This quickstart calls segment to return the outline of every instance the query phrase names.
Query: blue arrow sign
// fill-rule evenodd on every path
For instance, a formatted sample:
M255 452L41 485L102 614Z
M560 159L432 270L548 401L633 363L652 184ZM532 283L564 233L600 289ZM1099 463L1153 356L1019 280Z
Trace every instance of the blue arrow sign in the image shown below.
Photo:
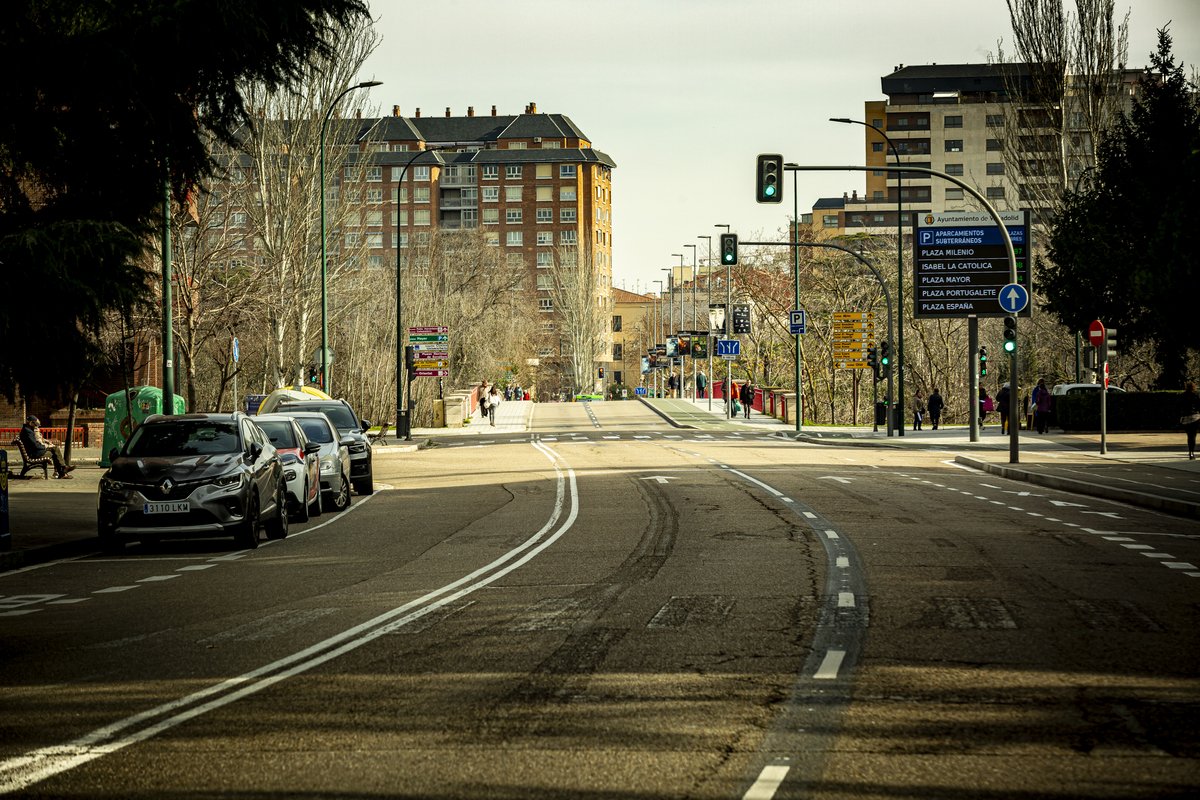
M1018 284L1007 284L999 290L998 299L1001 306L1006 312L1013 313L1019 312L1025 308L1029 301L1029 294L1026 288Z
M789 331L791 335L800 335L806 333L806 317L805 310L793 310L789 312Z
M232 356L235 363L239 361L239 340L235 337L232 344Z
M717 353L719 357L726 358L735 358L740 356L740 340L732 339L723 339L717 341Z
M642 396L647 396L648 392L646 387L635 387L635 395Z

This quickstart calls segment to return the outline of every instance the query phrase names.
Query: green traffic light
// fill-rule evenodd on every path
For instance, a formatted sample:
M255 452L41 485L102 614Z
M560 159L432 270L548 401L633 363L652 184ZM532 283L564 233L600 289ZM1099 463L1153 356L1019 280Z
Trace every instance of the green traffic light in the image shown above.
M769 197L775 195L775 186L768 186L764 188L764 194Z
M1004 341L1004 350L1009 353L1015 352L1016 347L1016 342L1012 340Z

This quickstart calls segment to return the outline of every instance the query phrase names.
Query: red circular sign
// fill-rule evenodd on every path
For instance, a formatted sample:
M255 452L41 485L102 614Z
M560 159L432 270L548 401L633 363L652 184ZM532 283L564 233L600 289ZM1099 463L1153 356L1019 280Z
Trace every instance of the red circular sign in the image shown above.
M1104 324L1100 320L1095 320L1090 324L1088 332L1089 340L1093 346L1099 347L1103 344L1106 338L1106 332Z

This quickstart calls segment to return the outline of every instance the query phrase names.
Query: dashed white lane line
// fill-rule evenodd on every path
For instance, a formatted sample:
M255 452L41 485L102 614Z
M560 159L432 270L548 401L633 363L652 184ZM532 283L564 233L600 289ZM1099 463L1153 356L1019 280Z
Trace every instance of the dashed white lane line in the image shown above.
M169 575L161 575L153 576L138 580L138 583L164 581L180 577L178 574L171 574Z
M1189 570L1194 570L1197 568L1193 564L1186 562L1175 562L1167 561L1162 564L1170 569Z
M94 591L93 594L112 593L116 593L138 588L136 585L134 586L126 586L110 587L103 589Z
M848 557L837 557L836 562L836 566L839 568L849 568L849 561Z
M66 599L49 601L46 605L55 604L73 604L87 601L93 598L70 598Z
M204 564L202 565L193 565L182 567L177 569L177 571L196 571L208 569L217 566L216 564Z
M1122 542L1130 542L1134 541L1131 537L1115 536L1103 536L1102 538L1109 541Z
M828 539L838 539L839 537L836 531L832 530L826 530L824 532Z
M1142 552L1141 555L1151 558L1161 558L1170 559L1175 557L1165 553L1157 552Z
M852 592L839 592L838 599L838 607L856 607L855 597Z
M846 653L844 650L828 650L819 667L812 678L820 680L829 680L836 679L841 665Z
M817 515L811 512L803 512L803 513L806 518L815 519Z
M787 765L772 765L765 766L759 776L743 796L743 800L771 800L790 769Z
M1122 546L1129 549L1140 550L1149 550L1153 549L1153 545L1139 544L1123 544Z

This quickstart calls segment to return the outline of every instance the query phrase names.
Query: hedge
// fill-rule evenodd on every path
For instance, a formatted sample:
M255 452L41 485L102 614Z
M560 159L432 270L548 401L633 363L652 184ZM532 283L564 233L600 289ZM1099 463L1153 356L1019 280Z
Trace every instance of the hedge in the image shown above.
M1161 391L1153 392L1107 393L1107 430L1165 431L1180 429L1179 421L1182 404L1182 392ZM1053 410L1057 425L1065 430L1096 431L1100 430L1100 391L1053 396Z

